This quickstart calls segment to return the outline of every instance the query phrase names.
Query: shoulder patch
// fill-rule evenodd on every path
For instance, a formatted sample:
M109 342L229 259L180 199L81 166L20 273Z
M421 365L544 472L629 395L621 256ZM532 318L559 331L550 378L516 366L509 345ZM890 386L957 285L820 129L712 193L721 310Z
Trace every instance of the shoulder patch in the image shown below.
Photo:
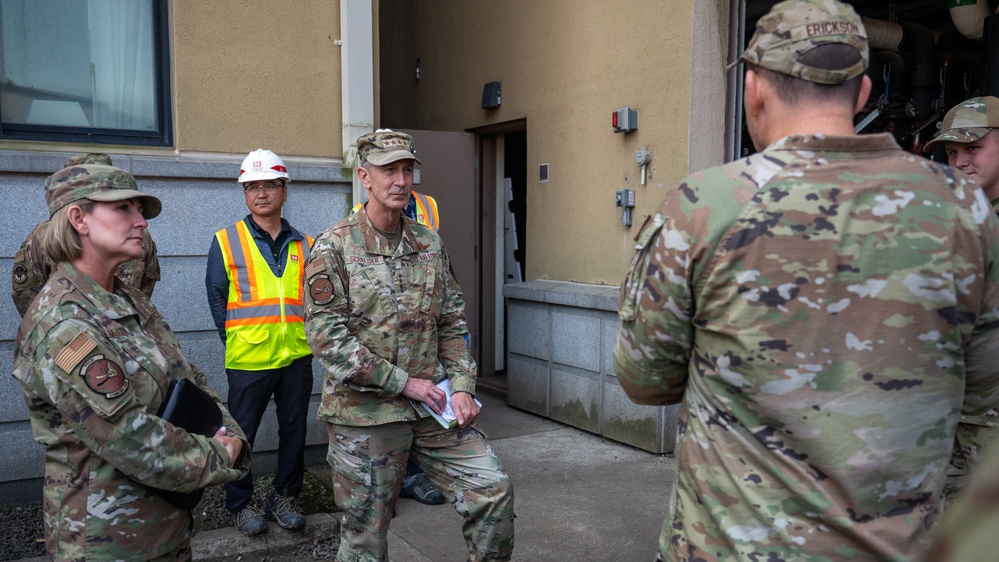
M333 299L335 294L334 287L329 275L323 273L310 278L308 282L308 287L310 295L315 305L322 306L330 303Z
M14 283L19 285L25 283L28 277L27 272L27 268L22 264L18 264L14 267L12 276Z
M68 373L77 372L91 390L110 399L116 398L124 394L130 383L125 377L125 372L121 366L101 353L93 353L98 344L86 334L79 334L65 347L57 355L55 361L57 365Z
M316 274L321 273L325 271L325 266L321 259L316 259L312 260L307 264L305 272L305 277L310 278Z
M122 367L102 354L95 354L84 361L80 367L79 373L84 379L88 387L93 391L104 396L108 399L116 398L125 393L130 383L125 377Z
M60 351L55 360L56 364L66 372L70 372L78 365L97 347L97 343L92 340L88 335L81 333L74 338L69 344Z

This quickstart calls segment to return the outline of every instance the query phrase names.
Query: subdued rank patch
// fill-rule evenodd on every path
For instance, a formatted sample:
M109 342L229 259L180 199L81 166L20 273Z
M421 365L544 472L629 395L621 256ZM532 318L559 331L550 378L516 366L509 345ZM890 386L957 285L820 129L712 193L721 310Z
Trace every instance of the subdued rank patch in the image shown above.
M25 266L19 264L14 268L12 276L15 283L20 284L27 282L27 270Z
M88 387L95 392L102 394L109 399L118 398L128 389L128 381L125 377L123 369L113 361L108 359L103 354L97 354L84 361L80 369L80 375L83 376Z
M328 274L320 274L309 279L309 292L315 304L320 306L325 305L332 301L334 297L334 287Z

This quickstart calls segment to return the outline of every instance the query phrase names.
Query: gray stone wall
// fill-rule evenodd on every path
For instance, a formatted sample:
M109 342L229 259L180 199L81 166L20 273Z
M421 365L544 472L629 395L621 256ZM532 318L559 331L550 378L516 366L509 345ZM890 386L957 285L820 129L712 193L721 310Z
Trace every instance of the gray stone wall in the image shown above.
M629 401L612 371L612 352L620 324L616 312L619 288L566 282L540 281L506 285L503 292L507 306L507 401L511 405L602 436L656 453L670 453L674 448L679 406L642 406Z
M148 227L157 245L163 275L151 299L179 337L186 355L207 373L211 386L224 398L228 392L224 366L224 351L215 330L207 305L204 277L207 254L214 232L244 217L248 213L236 178L243 155L213 155L164 157L112 154L115 165L133 173L141 189L163 200L163 212ZM9 296L13 256L32 227L47 218L42 187L45 177L62 166L71 153L0 151L0 186L5 204L0 208L0 277L4 295L0 295L0 506L40 499L44 448L32 440L28 414L19 385L10 374L13 368L13 341L20 319ZM292 180L283 214L301 232L314 236L346 216L351 204L351 170L343 168L339 160L284 158ZM254 474L259 475L274 471L277 436L272 404L262 423L254 449ZM318 363L314 363L315 377L310 416L308 460L312 463L323 461L327 439L325 429L315 418L322 378Z

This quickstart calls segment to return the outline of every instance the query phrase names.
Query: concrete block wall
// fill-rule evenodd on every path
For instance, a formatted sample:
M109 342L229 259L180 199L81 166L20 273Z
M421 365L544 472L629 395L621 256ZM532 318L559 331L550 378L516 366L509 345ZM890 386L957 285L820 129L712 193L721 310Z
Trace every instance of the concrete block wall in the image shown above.
M512 406L655 453L668 453L674 450L679 405L655 407L635 404L627 398L612 371L612 352L620 324L616 312L618 293L617 287L540 280L524 283L506 285L503 292L507 306L507 401Z
M208 310L204 279L207 254L214 232L244 217L248 212L236 178L243 155L213 155L162 157L110 153L114 164L134 174L140 188L162 199L162 214L150 222L149 229L157 245L162 273L152 299L178 337L187 357L207 373L211 386L225 399L228 390L224 367L224 352ZM0 186L5 202L0 212L0 363L0 506L23 503L40 498L44 448L33 440L21 389L13 377L13 340L21 320L9 296L13 256L32 227L48 217L43 194L43 179L62 166L71 153L0 151ZM292 179L283 215L300 231L315 236L347 215L351 205L351 170L343 168L339 160L285 158ZM254 449L254 475L271 473L276 465L277 431L272 403L259 430ZM323 463L328 439L323 425L315 419L323 378L318 363L314 362L314 386L310 410L307 460L311 463Z

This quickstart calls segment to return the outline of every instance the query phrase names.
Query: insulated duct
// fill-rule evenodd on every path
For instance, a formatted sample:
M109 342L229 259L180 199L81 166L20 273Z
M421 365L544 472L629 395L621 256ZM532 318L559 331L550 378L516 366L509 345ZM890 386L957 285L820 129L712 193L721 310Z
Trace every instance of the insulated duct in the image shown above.
M990 14L989 0L977 0L976 3L968 5L960 5L949 9L953 22L957 30L963 35L971 39L978 40L982 40L985 20Z
M897 51L903 37L903 30L901 24L863 17L862 21L867 32L869 45L872 50L880 50Z

